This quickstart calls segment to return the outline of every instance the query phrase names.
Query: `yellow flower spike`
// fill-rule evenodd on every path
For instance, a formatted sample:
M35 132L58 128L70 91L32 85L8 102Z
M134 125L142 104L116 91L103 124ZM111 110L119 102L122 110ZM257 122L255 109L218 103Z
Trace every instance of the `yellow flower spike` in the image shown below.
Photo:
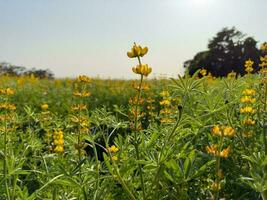
M63 134L62 130L55 130L53 133L53 138L54 152L57 153L63 153L64 151L64 143Z
M251 73L253 71L253 67L254 61L253 62L250 58L249 60L245 61L245 65L243 66L245 66L245 70L247 73Z

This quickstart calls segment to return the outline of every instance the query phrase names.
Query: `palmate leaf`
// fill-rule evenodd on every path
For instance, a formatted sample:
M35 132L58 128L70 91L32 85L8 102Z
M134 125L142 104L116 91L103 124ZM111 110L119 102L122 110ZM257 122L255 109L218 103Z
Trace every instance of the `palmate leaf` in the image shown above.
M241 181L249 186L256 191L261 192L267 190L267 157L264 153L258 152L256 153L254 153L250 156L242 155L242 158L248 161L250 165L250 176L252 177L241 177L240 179Z
M193 179L197 178L203 174L207 169L210 166L216 161L212 160L207 162L201 166L197 166L196 161L196 155L194 150L189 153L189 155L185 158L187 159L180 159L177 161L173 159L165 163L166 168L167 168L164 172L165 175L167 179L174 182L175 183L187 182Z

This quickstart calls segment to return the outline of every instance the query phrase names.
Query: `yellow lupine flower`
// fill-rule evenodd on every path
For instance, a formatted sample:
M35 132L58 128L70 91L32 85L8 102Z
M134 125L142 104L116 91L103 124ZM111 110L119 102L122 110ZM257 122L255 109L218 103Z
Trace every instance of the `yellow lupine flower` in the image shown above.
M231 148L230 150L230 146L228 146L228 147L220 152L219 156L225 158L227 158L229 156Z
M252 67L254 63L254 60L253 62L250 58L249 60L247 60L246 59L245 64L246 69L248 67Z
M117 161L118 159L118 157L116 156L112 156L111 158L113 161Z
M81 76L77 76L79 77L75 80L78 82L88 83L88 84L92 82L90 78L88 76L84 75L79 75Z
M0 109L12 110L16 110L16 106L14 104L6 103L1 103L0 105Z
M211 131L213 135L221 135L221 131L219 125L215 125L212 129L212 131Z
M249 95L247 96L251 95L255 95L256 93L257 92L253 89L246 89L241 93L244 95Z
M171 102L167 99L163 99L165 100L160 101L160 105L167 106L171 104Z
M236 76L236 72L232 71L229 73L228 72L227 78L235 78Z
M263 56L265 57L260 57L261 64L260 62L259 66L262 67L267 67L267 55Z
M261 45L260 50L264 51L267 50L267 42L265 42Z
M160 93L161 98L162 97L169 97L170 95L168 91L164 90Z
M64 151L64 150L63 146L57 146L54 148L54 152L57 153L63 153Z
M201 69L199 73L203 76L207 75L207 70L205 69Z
M248 119L245 119L243 123L246 125L253 125L257 122L256 121L250 118L246 118Z
M15 92L16 91L10 88L5 88L7 89L0 89L0 95L13 95Z
M171 110L167 108L160 110L160 113L163 114L171 114Z
M163 123L171 123L175 121L173 119L164 117L165 118L160 119L160 122Z
M119 147L118 149L115 145L111 145L113 146L107 148L110 153L115 153L119 151Z
M53 138L54 152L57 153L63 153L64 151L64 143L63 134L62 130L58 129L60 130L55 130L53 133Z
M249 97L251 96L244 96L240 99L241 103L255 103L256 101L256 99L254 98Z
M88 97L92 94L89 92L84 92L74 91L73 94L73 96L80 97Z
M75 111L80 110L86 110L87 109L87 105L83 104L76 104L71 106L71 110Z
M254 107L249 106L245 106L247 107L240 108L240 112L243 113L253 113L256 111L252 108Z
M218 150L217 149L217 145L212 145L210 146L206 146L206 149L207 153L215 155L217 155Z
M230 152L230 146L229 146L225 149L224 149L220 152L218 152L218 146L216 145L210 145L212 146L208 146L207 145L206 150L209 154L213 154L215 156L224 157L222 158L227 158L229 156Z
M253 71L253 67L254 61L253 62L250 58L249 60L245 61L245 70L247 73L251 73Z
M48 104L42 104L41 107L42 110L47 110L49 108Z
M132 70L134 73L142 75L147 76L152 72L152 68L147 65L148 64L145 64L141 65L137 65L137 66L132 68Z
M235 135L235 129L230 126L225 126L223 130L223 135L226 136L231 137Z
M127 56L130 58L131 58L140 57L138 56L142 57L148 52L148 48L146 47L143 48L139 45L134 44L130 52L127 52Z
M246 67L245 70L247 73L251 73L253 70L253 68L251 67Z

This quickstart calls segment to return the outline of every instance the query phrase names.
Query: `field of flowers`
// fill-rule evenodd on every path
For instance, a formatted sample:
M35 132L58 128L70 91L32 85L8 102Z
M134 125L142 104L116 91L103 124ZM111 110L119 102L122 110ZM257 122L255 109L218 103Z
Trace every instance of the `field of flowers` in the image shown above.
M244 64L247 74L241 78L233 72L224 78L215 78L205 70L198 71L191 77L186 75L175 79L147 79L152 70L148 65L141 63L149 50L135 44L127 54L129 58L136 59L138 65L132 68L132 72L137 74L137 80L108 80L92 79L83 75L73 79L41 80L33 76L25 77L0 76L0 199L17 200L44 199L96 199L118 200L129 199L215 199L250 199L267 199L267 55L261 58L261 72L252 75L253 61L249 60Z

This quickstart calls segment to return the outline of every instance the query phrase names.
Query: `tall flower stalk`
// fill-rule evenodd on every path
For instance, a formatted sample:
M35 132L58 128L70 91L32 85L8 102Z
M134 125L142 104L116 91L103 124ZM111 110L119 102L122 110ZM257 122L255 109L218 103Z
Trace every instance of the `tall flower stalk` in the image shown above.
M139 44L137 46L135 42L131 50L132 51L127 52L128 57L131 58L137 58L138 60L138 64L137 66L132 68L133 72L140 75L140 78L139 85L137 88L137 94L136 98L135 105L132 111L133 117L133 122L132 127L134 139L133 143L135 149L136 159L139 161L141 157L140 153L139 144L139 134L142 128L141 119L141 112L139 108L140 101L142 93L142 88L144 79L144 75L146 77L151 73L152 69L146 64L142 64L141 59L148 51L147 47L142 48ZM142 168L141 164L138 164L138 168L140 179L143 199L146 199L146 196L145 187Z
M5 89L0 89L0 98L1 96L0 110L3 115L1 115L1 119L2 119L4 123L3 127L1 127L1 130L4 134L4 157L3 170L5 187L6 193L6 197L8 200L15 195L14 194L14 187L13 190L12 196L10 196L10 189L8 185L8 170L7 166L8 158L8 153L7 148L8 142L7 133L9 132L8 121L10 121L12 111L16 110L16 106L13 104L9 103L9 96L14 94L16 92L12 89L9 88Z

